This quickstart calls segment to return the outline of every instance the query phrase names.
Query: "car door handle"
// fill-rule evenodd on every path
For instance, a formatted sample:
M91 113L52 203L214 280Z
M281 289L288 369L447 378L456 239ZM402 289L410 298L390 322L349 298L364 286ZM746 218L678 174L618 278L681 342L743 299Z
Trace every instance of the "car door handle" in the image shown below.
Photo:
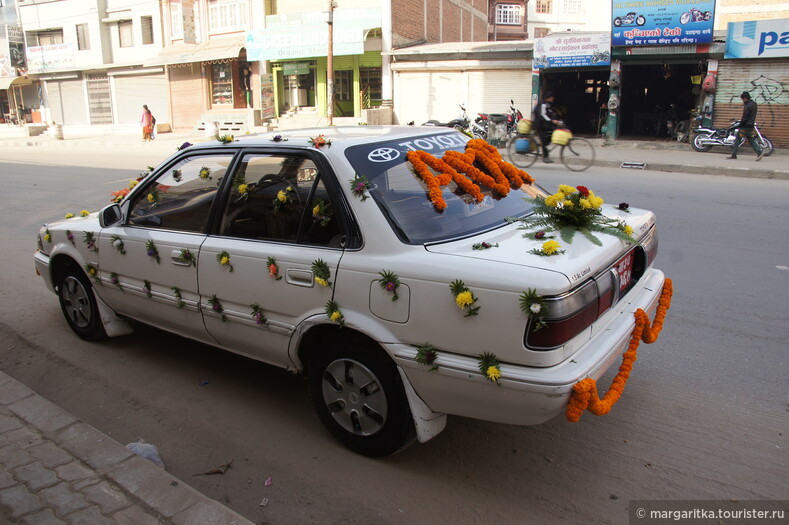
M308 287L314 287L314 275L311 270L297 269L286 269L286 282L297 286Z
M181 250L177 249L173 249L171 253L171 262L176 265L183 266L189 266L193 263L190 261L181 259Z

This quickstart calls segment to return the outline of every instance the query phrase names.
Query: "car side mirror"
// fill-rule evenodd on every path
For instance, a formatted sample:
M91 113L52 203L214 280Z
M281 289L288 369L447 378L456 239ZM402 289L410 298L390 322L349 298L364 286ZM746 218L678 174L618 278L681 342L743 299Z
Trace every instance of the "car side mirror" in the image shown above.
M99 222L101 227L104 228L114 225L121 221L123 217L121 209L117 203L114 203L102 209L99 214Z

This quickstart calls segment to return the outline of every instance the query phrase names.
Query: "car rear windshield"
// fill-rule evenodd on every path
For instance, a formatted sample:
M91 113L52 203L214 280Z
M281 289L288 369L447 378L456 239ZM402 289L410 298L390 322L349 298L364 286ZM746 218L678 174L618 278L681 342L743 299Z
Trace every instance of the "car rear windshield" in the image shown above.
M479 185L485 198L479 202L459 188L454 181L440 189L447 206L443 211L438 211L429 199L427 185L415 174L412 164L406 159L406 153L411 150L422 150L440 158L447 150L464 151L468 137L455 131L448 131L444 133L354 146L346 149L346 157L358 175L366 177L370 184L370 194L385 214L400 238L408 244L426 244L466 237L504 225L507 217L521 217L531 213L531 204L523 199L543 194L538 187L524 185L520 190L511 190L506 197L502 197L485 186Z

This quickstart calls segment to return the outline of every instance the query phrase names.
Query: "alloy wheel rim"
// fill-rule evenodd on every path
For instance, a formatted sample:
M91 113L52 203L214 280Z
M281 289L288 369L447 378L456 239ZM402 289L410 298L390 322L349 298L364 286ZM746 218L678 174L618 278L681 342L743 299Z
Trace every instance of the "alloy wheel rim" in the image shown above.
M85 328L89 326L92 321L92 310L87 290L79 280L73 276L69 276L64 281L62 285L63 289L61 293L65 311L68 318L73 324L79 328Z
M356 435L368 436L379 432L386 423L388 410L387 398L379 379L371 370L361 363L352 359L343 358L333 361L325 369L321 383L324 402L332 418L345 430Z

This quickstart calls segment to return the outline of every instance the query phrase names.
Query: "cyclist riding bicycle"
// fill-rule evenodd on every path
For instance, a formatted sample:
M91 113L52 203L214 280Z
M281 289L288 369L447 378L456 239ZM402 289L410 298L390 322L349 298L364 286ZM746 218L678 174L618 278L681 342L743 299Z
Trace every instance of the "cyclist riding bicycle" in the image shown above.
M561 122L558 118L558 113L553 109L553 104L555 97L552 92L548 91L542 96L542 102L535 106L532 116L535 130L538 132L542 148L544 163L554 163L549 157L548 145L551 141L551 134Z

